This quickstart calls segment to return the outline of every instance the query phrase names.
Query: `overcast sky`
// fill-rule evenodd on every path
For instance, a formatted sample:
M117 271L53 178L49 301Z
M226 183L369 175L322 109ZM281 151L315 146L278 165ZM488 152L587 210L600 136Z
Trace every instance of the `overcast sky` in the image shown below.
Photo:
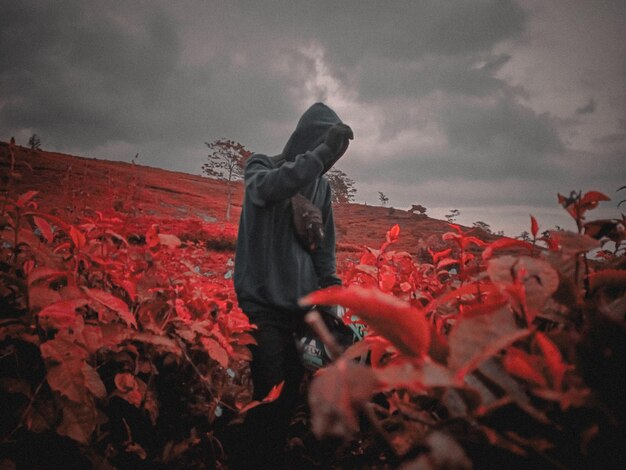
M460 209L462 224L482 220L512 236L529 227L528 213L535 214L543 230L558 225L572 227L556 202L556 192L596 189L613 198L598 215L619 217L616 203L626 196L615 191L626 183L626 3L622 0L327 1L295 0L84 1L0 0L0 141L14 136L24 146L33 132L40 135L44 149L129 162L139 152L139 163L198 174L208 151L204 143L222 137L236 140L255 152L274 154L281 150L303 111L315 101L326 101L355 132L355 140L338 166L357 182L357 201L378 204L377 191L385 192L392 206L402 208L418 203L427 206L429 215L441 218L452 208Z

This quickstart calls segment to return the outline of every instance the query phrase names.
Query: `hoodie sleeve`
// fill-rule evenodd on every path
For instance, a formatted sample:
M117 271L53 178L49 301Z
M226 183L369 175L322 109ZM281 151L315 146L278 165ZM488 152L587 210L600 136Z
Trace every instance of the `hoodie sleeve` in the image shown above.
M258 155L250 158L245 170L245 189L254 204L260 206L264 206L269 203L286 199L292 197L303 187L312 182L322 174L327 161L331 160L332 153L326 144L321 144L313 150L296 156L294 160L286 162L278 167L270 157Z
M333 285L341 285L342 281L337 277L336 270L336 247L334 219L331 202L331 194L330 187L328 185L322 210L324 225L324 231L325 235L324 242L311 254L320 287L323 288Z

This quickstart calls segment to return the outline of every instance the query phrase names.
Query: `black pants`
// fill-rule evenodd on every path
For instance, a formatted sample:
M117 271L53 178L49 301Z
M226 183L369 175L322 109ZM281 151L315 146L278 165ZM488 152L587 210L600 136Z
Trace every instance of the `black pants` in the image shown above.
M300 331L303 325L302 315L294 312L268 312L262 313L248 314L251 322L257 325L258 329L253 334L258 344L251 347L253 359L250 365L254 390L252 399L261 400L266 397L272 387L284 381L284 385L280 397L273 402L260 405L249 411L244 422L242 438L248 442L245 447L250 451L233 459L233 468L277 469L284 468L284 448L289 423L298 401L299 390L303 375L303 367L295 343L294 333Z

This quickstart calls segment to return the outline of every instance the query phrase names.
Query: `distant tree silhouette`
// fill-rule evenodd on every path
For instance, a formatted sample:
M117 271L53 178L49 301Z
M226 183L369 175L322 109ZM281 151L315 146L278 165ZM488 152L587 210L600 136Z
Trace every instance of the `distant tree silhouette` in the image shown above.
M379 200L382 205L385 206L389 200L389 199L384 193L379 191L378 193L379 197Z
M245 163L252 153L241 144L232 140L224 139L218 139L210 143L204 142L212 152L207 157L207 162L202 165L202 173L208 177L225 181L227 182L227 201L226 220L230 222L232 199L232 182L243 179L244 173L244 169Z
M345 203L354 202L356 193L355 182L346 175L346 173L336 168L333 168L325 174L331 187L332 202L339 203Z
M449 213L445 215L446 220L450 223L454 223L455 222L457 217L460 215L460 211L457 209L451 209Z
M28 144L32 151L39 150L41 150L41 141L38 135L33 133L28 142Z
M489 224L483 221L477 221L473 223L473 227L478 228L485 231L485 232L490 233L492 232Z
M425 215L427 208L419 204L414 204L409 211L410 213L418 215Z

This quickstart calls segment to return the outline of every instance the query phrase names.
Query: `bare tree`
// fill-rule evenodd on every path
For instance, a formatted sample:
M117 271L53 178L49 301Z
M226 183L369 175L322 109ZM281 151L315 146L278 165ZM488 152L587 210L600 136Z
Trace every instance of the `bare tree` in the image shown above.
M325 175L328 180L331 187L332 198L332 202L337 203L345 203L354 202L356 193L355 182L346 175L346 173L336 168L332 168Z
M222 180L227 182L227 201L226 220L230 221L232 198L232 182L243 179L244 173L244 167L246 161L252 153L245 148L242 144L228 139L219 139L210 143L204 142L212 152L207 157L207 162L202 165L202 173L211 178Z
M385 206L389 200L389 199L384 193L379 191L378 193L379 197L379 200L382 205Z
M29 139L28 144L31 150L32 151L41 150L41 140L37 134L33 134Z

